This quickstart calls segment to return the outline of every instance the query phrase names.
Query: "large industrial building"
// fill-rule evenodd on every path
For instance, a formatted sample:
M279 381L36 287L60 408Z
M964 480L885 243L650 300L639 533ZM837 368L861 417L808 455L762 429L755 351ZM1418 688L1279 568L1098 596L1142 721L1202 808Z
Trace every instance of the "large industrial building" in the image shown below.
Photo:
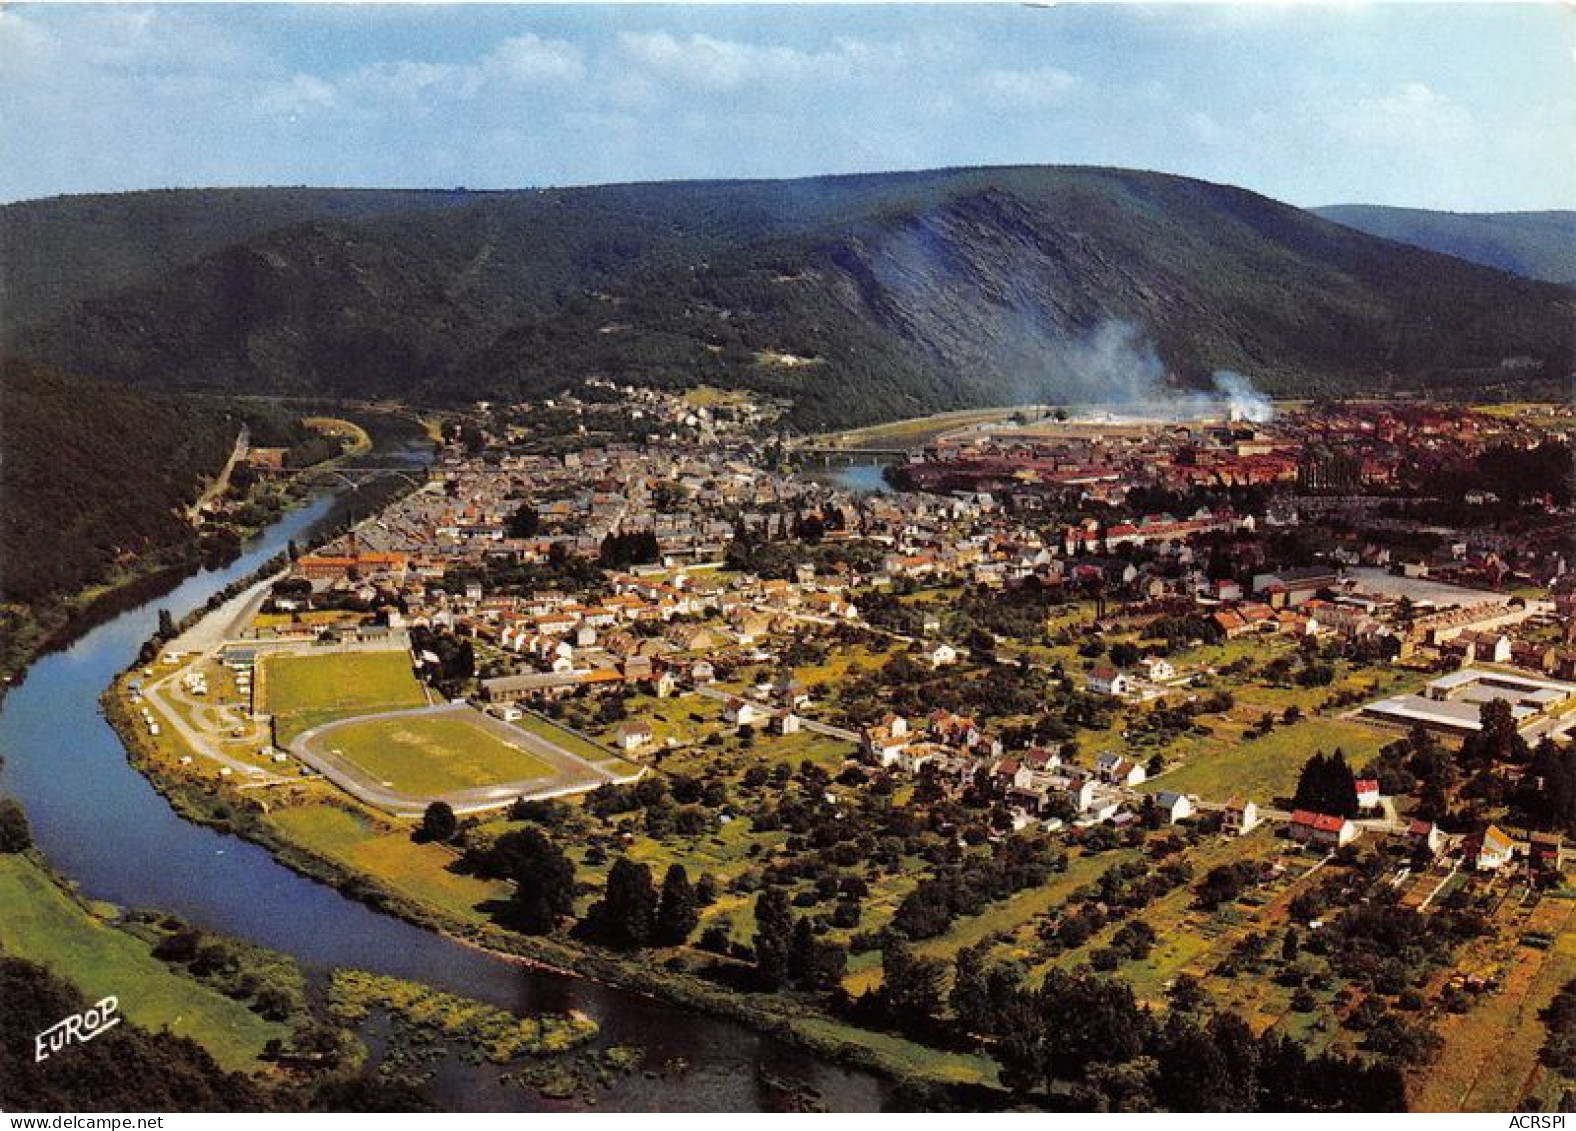
M1422 694L1401 694L1376 701L1364 707L1362 714L1372 720L1410 727L1419 723L1427 728L1461 736L1479 731L1482 704L1499 699L1508 702L1518 725L1523 728L1563 706L1576 696L1576 685L1487 669L1467 668L1428 682Z

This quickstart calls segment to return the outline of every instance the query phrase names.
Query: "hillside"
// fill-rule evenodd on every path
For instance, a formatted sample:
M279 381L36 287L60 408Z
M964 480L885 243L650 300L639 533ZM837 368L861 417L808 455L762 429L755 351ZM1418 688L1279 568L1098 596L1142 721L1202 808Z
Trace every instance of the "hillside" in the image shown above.
M85 608L90 588L145 575L159 569L196 560L198 536L181 515L181 508L196 499L204 480L219 470L231 452L241 421L221 404L120 388L65 375L13 359L0 359L0 673L10 678L26 664L35 648Z
M61 304L15 335L18 351L68 369L160 388L392 396L427 401L548 394L594 372L633 382L738 384L794 398L798 426L839 425L987 403L1150 394L1163 371L1146 356L1152 341L1172 382L1205 386L1213 369L1235 368L1273 392L1553 383L1570 371L1572 292L1376 239L1243 190L1157 174L1115 170L1030 167L825 178L780 182L696 182L485 194L350 219L324 219L262 231L143 275L142 282ZM55 258L46 244L77 226L41 224L28 260L41 272ZM103 197L95 227L112 233L139 221ZM236 197L233 206L264 213L259 190ZM225 211L229 198L210 196L197 211ZM71 289L41 278L44 293Z
M1576 283L1576 212L1562 211L1470 214L1363 205L1339 205L1312 209L1318 215L1372 235L1447 254L1530 278L1565 284Z
M0 479L0 564L0 599L25 601L72 591L105 578L114 568L193 536L179 510L197 497L201 480L218 472L231 452L241 421L222 406L122 389L65 375L22 362L0 360L0 450L5 454Z
M4 314L0 335L34 323L80 300L152 282L204 255L272 231L314 221L348 221L396 212L441 208L476 198L462 192L307 189L219 189L57 197L0 207L0 307Z

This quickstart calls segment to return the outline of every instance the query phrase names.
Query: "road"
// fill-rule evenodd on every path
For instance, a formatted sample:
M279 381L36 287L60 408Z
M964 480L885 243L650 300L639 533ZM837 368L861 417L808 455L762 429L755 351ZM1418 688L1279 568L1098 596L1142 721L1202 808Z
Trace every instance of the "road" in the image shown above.
M230 477L236 464L249 454L249 426L243 425L231 453L224 466L213 482L187 510L187 520L195 524L201 522L203 509L209 504L223 495L228 488Z
M193 753L245 777L253 784L273 784L293 779L280 776L222 751L212 742L213 736L189 725L176 709L177 702L199 713L211 713L217 719L220 708L215 704L195 699L186 692L179 679L182 675L216 656L237 625L248 623L274 583L283 576L282 572L257 582L214 609L165 647L165 651L192 655L190 661L145 684L143 694L148 703L181 736ZM266 736L257 736L257 745L263 745ZM228 732L229 726L220 726L221 733Z
M211 740L212 736L189 725L175 707L176 699L195 709L217 713L219 709L216 705L198 702L188 695L178 681L180 676L190 668L183 666L143 687L143 696L159 717L181 737L194 754L227 768L255 784L275 784L292 779L270 772L218 749Z

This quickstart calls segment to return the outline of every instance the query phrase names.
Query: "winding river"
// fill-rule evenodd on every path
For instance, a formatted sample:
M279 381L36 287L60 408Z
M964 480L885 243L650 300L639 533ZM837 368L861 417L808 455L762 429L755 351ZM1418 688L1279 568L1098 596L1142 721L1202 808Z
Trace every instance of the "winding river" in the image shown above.
M343 964L417 980L517 1011L580 1009L601 1023L600 1044L641 1047L648 1068L684 1061L685 1073L641 1072L624 1077L595 1098L598 1108L615 1110L756 1110L769 1102L765 1080L784 1080L813 1089L830 1110L878 1110L888 1092L882 1081L866 1073L847 1070L745 1027L570 977L529 971L372 910L285 868L260 846L182 820L127 760L126 750L100 713L98 697L115 675L134 661L142 644L155 630L160 607L180 618L224 586L257 570L293 539L304 540L323 524L335 500L322 495L287 515L244 546L242 556L225 568L195 573L164 594L121 613L38 660L0 704L0 789L23 802L40 846L55 869L76 881L86 895L125 906L167 909L197 924L291 953L311 972ZM451 1060L436 1073L433 1084L444 1105L460 1110L557 1109L576 1106L498 1082L497 1072Z

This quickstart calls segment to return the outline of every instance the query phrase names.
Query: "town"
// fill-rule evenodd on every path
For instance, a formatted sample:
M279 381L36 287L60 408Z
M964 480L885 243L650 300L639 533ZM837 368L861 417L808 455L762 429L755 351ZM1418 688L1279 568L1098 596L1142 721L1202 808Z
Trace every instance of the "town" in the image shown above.
M1356 1070L1393 1069L1414 1104L1494 1106L1558 1102L1568 1075L1483 1070L1540 1052L1513 1019L1532 987L1576 978L1570 879L1576 811L1576 578L1570 571L1569 409L1356 401L1286 406L1271 420L1018 409L951 427L796 440L778 429L779 404L740 393L638 389L592 378L581 392L530 405L479 404L445 418L441 450L421 486L164 641L121 685L121 723L148 771L247 812L255 836L305 852L423 922L552 961L591 946L714 988L772 991L802 1026L860 1045L896 1033L913 1064L983 1082L1025 1067L1001 1049L1003 994L1048 992L1079 967L1119 975L1139 1005L1179 1012L1202 1000L1241 1014L1254 1038L1286 1034Z

